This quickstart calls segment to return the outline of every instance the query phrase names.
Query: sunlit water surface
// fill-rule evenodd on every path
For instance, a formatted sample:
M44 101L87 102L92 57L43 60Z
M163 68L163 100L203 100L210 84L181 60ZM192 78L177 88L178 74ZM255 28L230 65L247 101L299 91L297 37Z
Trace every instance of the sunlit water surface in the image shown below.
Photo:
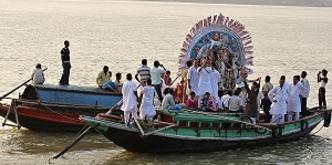
M147 58L150 66L153 60L159 60L173 72L177 71L178 62L177 58L184 38L193 24L202 18L221 12L243 23L252 34L255 48L255 72L250 78L254 78L268 74L272 76L272 81L276 84L279 76L284 73L290 81L293 74L298 74L303 70L308 71L312 90L309 101L309 106L315 106L317 102L317 92L318 86L315 81L315 77L318 70L325 68L332 72L332 39L332 8L287 7L232 5L128 1L59 0L0 0L0 64L1 68L0 93L3 94L30 77L33 68L38 61L49 68L46 73L47 83L57 84L61 74L61 68L59 51L62 47L62 42L66 39L71 40L72 64L71 84L88 85L95 86L95 77L104 65L109 65L113 72L134 73L142 58ZM208 165L217 164L331 164L332 150L330 129L325 128L315 135L298 141L263 147L238 149L212 153L156 155L136 154L128 152L96 134L89 135L84 139L70 152L60 159L49 161L49 158L58 152L74 138L76 134L55 134L34 132L27 130L18 130L7 128L0 128L0 164L152 164L204 164ZM332 82L327 87L327 101L332 102ZM11 96L16 96L23 91L18 91Z

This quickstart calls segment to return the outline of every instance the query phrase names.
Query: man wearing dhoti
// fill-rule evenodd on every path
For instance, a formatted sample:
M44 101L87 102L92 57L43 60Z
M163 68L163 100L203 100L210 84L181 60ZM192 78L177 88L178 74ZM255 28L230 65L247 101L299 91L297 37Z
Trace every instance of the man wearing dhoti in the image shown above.
M126 125L128 125L131 118L131 117L136 118L137 118L137 86L135 82L133 81L132 80L132 76L129 72L126 76L127 82L124 83L122 88L123 102L121 109L123 112L124 110L124 120Z
M198 103L203 98L206 92L211 93L212 93L211 82L210 73L211 75L211 67L208 65L210 65L208 61L204 61L206 60L204 59L201 60L202 67L199 67L197 71L199 75L198 84L198 89L197 94L199 97Z
M294 116L295 116L294 120L299 120L300 116L301 108L301 103L300 94L302 90L305 90L301 82L298 81L300 81L300 77L301 76L297 75L293 77L293 82L290 86L289 92L290 90L289 96L287 100L288 104L287 105L288 116L287 114L288 122L292 121Z
M287 105L286 101L289 95L289 87L285 81L285 76L281 76L280 80L279 81L279 86L274 87L268 94L268 96L272 103L271 109L270 113L272 114L272 118L271 122L274 123L283 123L285 119L285 115L287 111Z

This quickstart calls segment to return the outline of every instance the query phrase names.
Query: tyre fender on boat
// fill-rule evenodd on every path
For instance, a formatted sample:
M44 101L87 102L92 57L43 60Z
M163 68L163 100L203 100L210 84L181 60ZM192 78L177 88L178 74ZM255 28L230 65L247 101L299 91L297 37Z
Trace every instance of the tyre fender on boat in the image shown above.
M282 133L283 129L282 131L283 127L280 125L276 126L276 127L272 129L272 136L275 138L281 137L282 135Z
M325 127L329 127L331 122L331 111L325 111L323 114L324 123L323 126Z
M308 121L306 120L302 121L301 122L301 131L307 129L309 125Z

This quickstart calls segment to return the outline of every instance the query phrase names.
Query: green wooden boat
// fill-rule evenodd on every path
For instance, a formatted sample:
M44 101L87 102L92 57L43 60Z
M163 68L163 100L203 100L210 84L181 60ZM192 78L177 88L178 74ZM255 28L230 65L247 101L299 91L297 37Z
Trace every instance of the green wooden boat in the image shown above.
M130 127L126 126L120 118L114 115L100 114L96 117L85 116L81 116L82 120L116 144L132 152L147 153L192 152L203 152L230 149L246 146L254 146L263 145L292 140L308 135L320 122L324 120L324 126L328 127L331 119L331 110L321 110L317 108L310 109L311 114L303 118L298 121L288 122L282 124L262 123L256 125L250 124L248 118L243 114L208 113L195 111L183 110L180 112L158 111L158 121L154 122L137 121Z

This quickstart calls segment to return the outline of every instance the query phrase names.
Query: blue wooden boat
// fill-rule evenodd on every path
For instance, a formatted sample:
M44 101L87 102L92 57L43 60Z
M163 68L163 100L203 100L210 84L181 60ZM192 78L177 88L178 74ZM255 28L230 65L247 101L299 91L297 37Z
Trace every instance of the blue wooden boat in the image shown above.
M79 119L79 115L95 116L96 114L108 111L108 110L122 99L122 95L119 93L113 93L98 88L77 86L71 85L67 86L51 85L35 85L37 86L28 85L21 96L17 99L13 99L10 106L5 104L0 107L0 115L20 126L33 130L40 131L56 132L71 131L79 131L85 124ZM14 118L17 113L18 119ZM6 123L2 124L6 126Z

